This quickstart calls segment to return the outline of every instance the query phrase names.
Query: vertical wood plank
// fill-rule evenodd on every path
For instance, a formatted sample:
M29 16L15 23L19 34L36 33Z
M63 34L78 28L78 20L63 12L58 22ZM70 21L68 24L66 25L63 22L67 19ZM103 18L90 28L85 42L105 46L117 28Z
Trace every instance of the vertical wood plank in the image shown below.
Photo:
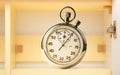
M112 40L109 34L108 32L107 34L107 28L111 25L112 21L112 14L109 13L109 9L107 8L105 8L104 11L104 30L105 38L106 46L105 59L105 66L110 68L112 59L112 55L111 51L112 53L111 48Z
M5 4L5 75L12 75L11 72L14 67L15 63L15 26L13 12L11 4L7 3L9 4Z
M10 75L11 73L11 61L10 63L11 58L10 60L11 54L11 25L10 27L11 23L10 21L11 21L10 17L11 19L10 13L11 15L10 10L10 4L6 4L5 7L5 75Z

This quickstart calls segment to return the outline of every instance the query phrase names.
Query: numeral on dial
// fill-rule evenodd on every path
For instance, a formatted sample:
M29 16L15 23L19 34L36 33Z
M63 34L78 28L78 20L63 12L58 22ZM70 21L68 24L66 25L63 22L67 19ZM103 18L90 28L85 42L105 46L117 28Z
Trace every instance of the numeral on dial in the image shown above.
M59 60L63 61L65 59L62 57L60 57Z
M71 33L71 36L73 36L73 33Z
M56 34L59 34L61 32L57 31L56 30Z
M76 44L75 49L78 49L80 47L77 45Z
M56 39L56 36L51 36L51 39Z
M57 55L55 54L53 54L53 58L57 58Z
M49 52L54 52L54 49L50 49Z
M77 39L74 39L74 42L77 42Z
M66 58L69 62L71 59L71 57L70 56L66 56Z
M49 42L48 45L53 45L53 42Z
M75 55L75 52L71 52L71 55Z

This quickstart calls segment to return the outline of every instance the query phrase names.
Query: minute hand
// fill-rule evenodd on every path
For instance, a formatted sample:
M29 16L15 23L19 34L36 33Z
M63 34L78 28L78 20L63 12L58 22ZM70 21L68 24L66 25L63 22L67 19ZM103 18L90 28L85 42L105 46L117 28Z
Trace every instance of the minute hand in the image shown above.
M61 49L67 42L71 37L73 33L71 33L71 34L67 39L61 46L59 49L60 52Z

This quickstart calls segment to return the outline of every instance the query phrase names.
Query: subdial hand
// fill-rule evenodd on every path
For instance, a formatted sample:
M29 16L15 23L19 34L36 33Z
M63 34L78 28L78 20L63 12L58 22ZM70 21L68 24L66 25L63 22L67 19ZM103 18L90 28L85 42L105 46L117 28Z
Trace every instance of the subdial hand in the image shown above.
M71 34L67 39L61 46L59 49L60 52L61 49L67 42L71 37L73 34L72 32Z

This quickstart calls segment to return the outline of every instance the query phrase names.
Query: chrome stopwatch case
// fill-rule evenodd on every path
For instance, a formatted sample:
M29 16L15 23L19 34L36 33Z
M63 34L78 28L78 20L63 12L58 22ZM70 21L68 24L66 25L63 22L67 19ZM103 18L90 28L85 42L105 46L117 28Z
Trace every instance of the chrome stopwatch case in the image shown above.
M72 22L76 16L75 10L71 7L69 6L67 6L63 8L60 13L60 17L64 22L65 23L61 23L54 25L50 28L49 28L45 34L42 39L41 45L42 51L44 55L48 62L52 64L61 68L68 68L73 66L77 64L81 61L84 56L86 52L87 47L87 43L85 37L83 33L78 27L80 25L80 21L77 21L76 25L70 24L71 20ZM71 9L73 11L74 15L74 16L70 21L71 14L70 12L66 12L66 16L65 21L62 16L61 17L62 11L65 9Z

